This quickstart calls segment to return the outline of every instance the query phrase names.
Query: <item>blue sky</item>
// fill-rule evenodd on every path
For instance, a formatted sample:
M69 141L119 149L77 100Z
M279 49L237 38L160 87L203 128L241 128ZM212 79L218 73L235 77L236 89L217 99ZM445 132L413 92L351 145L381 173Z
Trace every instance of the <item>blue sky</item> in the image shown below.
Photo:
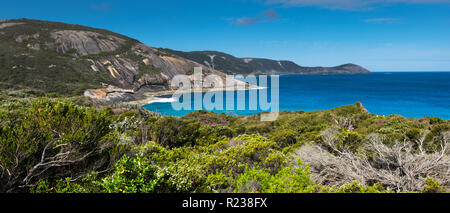
M112 0L88 0L68 1L46 0L37 1L31 0L2 1L0 9L0 19L27 18L66 22L107 29L135 38L148 45L186 51L203 50L213 50L222 51L240 57L259 57L280 60L291 60L303 66L332 66L348 63L359 64L373 71L450 71L450 0L226 0L166 0L162 1Z

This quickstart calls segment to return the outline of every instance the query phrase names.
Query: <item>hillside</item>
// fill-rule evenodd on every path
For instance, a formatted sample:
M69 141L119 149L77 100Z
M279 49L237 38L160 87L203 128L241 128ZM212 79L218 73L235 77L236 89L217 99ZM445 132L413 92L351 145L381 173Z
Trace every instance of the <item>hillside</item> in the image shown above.
M195 66L204 66L205 74L214 73L224 77L224 73L218 71L245 73L290 73L293 69L298 74L366 73L364 68L350 64L332 68L305 68L290 62L280 62L264 59L240 59L218 52L183 53L149 47L131 38L105 30L60 23L21 19L0 22L0 193L183 193L404 193L408 192L439 193L450 192L450 121L434 117L408 118L398 115L387 116L372 114L359 102L329 110L306 112L281 111L277 121L261 121L265 113L248 116L235 116L204 111L196 111L182 117L164 116L130 104L111 104L106 107L77 94L84 94L100 101L134 100L147 93L170 90L170 78L178 74L189 74ZM200 57L206 61L198 63Z
M5 87L26 87L43 91L47 93L55 93L65 95L77 95L82 94L88 89L101 89L87 91L89 96L107 101L118 100L136 100L136 94L145 92L170 90L169 81L173 76L190 72L196 67L203 66L195 62L176 56L172 56L160 50L147 46L132 38L105 30L76 25L54 22L24 19L17 20L3 20L0 24L0 83ZM219 75L224 74L212 70L203 65L204 75L213 72Z
M318 67L302 67L292 62L250 58L241 59L224 53L211 51L197 52L181 52L168 49L159 49L148 46L132 38L106 30L77 25L46 21L24 19L0 21L0 86L5 88L22 87L40 90L46 93L54 93L62 95L77 95L84 94L102 102L132 101L145 99L149 92L171 91L170 80L174 75L192 73L194 67L202 66L205 74L213 73L225 77L224 73L233 74L340 74L369 73L366 69L356 65L350 64L330 68Z
M238 58L225 53L214 51L203 51L185 52L168 49L160 49L166 52L188 59L228 74L244 74L242 75L251 74L365 74L370 73L370 71L358 65L352 64L346 64L334 67L306 67L300 66L293 62L284 60L280 61L258 58Z

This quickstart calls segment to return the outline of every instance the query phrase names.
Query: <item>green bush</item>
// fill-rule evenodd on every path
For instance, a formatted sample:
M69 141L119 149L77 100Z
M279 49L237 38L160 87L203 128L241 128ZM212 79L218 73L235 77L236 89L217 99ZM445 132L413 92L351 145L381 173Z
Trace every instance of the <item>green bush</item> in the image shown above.
M420 139L421 135L421 130L417 128L411 128L413 129L408 129L405 134L407 138L411 141L416 141Z
M85 186L81 185L76 182L74 182L71 178L67 177L67 178L57 180L55 183L50 183L49 181L45 180L41 181L38 185L31 188L30 187L30 192L33 193L87 193L91 192Z
M2 171L0 182L0 191L20 191L25 187L32 186L44 179L50 177L57 179L67 176L77 177L88 171L94 171L98 169L107 169L121 149L117 144L118 132L111 127L112 121L109 116L109 110L99 111L93 108L86 108L74 105L73 103L40 99L27 108L9 112L3 112L0 116L2 120L0 128L0 164Z
M357 181L353 181L355 182L344 184L343 186L339 187L334 187L330 188L326 191L336 193L386 193L390 192L385 189L382 185L378 183L373 185L374 186L364 186Z
M260 122L260 115L243 117L200 111L179 118L158 116L141 110L137 107L113 106L101 110L79 106L75 103L87 106L93 105L80 99L70 98L63 100L39 99L40 94L21 89L0 90L0 192L68 193L163 193L167 192L190 193L216 192L313 193L379 193L390 192L379 184L368 185L352 182L339 186L327 186L314 184L307 165L302 164L292 165L295 150L305 143L323 145L321 131L330 128L337 128L341 130L336 136L338 148L358 152L370 162L377 160L361 149L367 142L366 136L377 132L381 140L389 145L398 141L419 139L428 131L424 144L427 151L433 151L442 144L443 134L450 129L449 122L435 119L407 119L400 116L379 116L366 113L361 106L346 106L326 111L304 112L280 112L280 118L273 122ZM436 181L428 179L421 192L444 192L447 185L442 186ZM41 163L45 149L44 163L63 156L66 161L59 165L44 168ZM344 119L353 127L352 131L335 119Z
M280 129L282 130L273 131L270 138L274 141L281 146L285 147L291 145L295 144L297 141L297 137L298 133L296 131L289 129Z
M165 117L160 119L154 123L152 133L154 140L163 146L171 148L185 146L192 146L196 144L196 140L199 136L199 132L200 124L196 122L192 123L177 118L171 117Z
M101 188L100 191L108 193L152 193L156 191L160 183L161 175L158 170L158 167L152 165L149 158L141 154L131 158L125 155L115 164L112 173L107 176L103 178L98 182L98 186Z
M425 185L422 190L422 193L441 193L445 190L444 189L440 184L439 182L430 178L429 178L427 179L426 180Z
M340 149L347 149L354 152L358 152L356 151L363 145L363 141L365 137L365 136L360 134L356 132L350 131L343 131L337 135L338 139L337 147Z
M264 193L301 193L307 191L309 186L315 185L313 184L315 183L311 180L308 166L302 164L300 160L298 163L298 167L295 170L291 167L286 167L282 169L277 173L273 175L266 171L262 169L252 168L254 169L246 169L244 173L239 175L236 180L235 185L236 192L241 193L253 193L257 192Z

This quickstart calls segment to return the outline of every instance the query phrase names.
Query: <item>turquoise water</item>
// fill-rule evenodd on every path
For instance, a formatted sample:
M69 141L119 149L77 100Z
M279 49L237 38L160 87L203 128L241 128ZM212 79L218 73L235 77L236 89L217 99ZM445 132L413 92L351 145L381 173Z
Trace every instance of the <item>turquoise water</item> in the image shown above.
M279 85L280 110L295 111L310 111L330 109L344 105L351 105L358 101L362 102L369 112L381 115L399 114L408 117L420 118L426 116L435 117L439 117L446 120L450 119L450 72L381 72L367 75L281 75L279 81ZM164 103L154 103L144 106L147 110L158 112L163 115L180 116L185 115L194 110L175 111L169 101ZM249 110L249 90L246 93L246 109L229 111L221 110L212 110L219 113L225 112L234 115L250 115L263 111L259 109L253 110ZM235 95L235 103L237 103L237 95ZM169 98L172 96L165 96L162 98ZM226 101L224 97L224 105Z

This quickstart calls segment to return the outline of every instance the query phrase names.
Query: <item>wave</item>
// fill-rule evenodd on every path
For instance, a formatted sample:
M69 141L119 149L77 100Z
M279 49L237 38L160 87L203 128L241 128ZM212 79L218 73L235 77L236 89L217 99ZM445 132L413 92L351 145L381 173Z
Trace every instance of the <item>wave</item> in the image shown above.
M175 99L177 98L170 97L172 98L156 98L153 100L149 101L148 105L149 104L156 103L170 103L178 101Z

